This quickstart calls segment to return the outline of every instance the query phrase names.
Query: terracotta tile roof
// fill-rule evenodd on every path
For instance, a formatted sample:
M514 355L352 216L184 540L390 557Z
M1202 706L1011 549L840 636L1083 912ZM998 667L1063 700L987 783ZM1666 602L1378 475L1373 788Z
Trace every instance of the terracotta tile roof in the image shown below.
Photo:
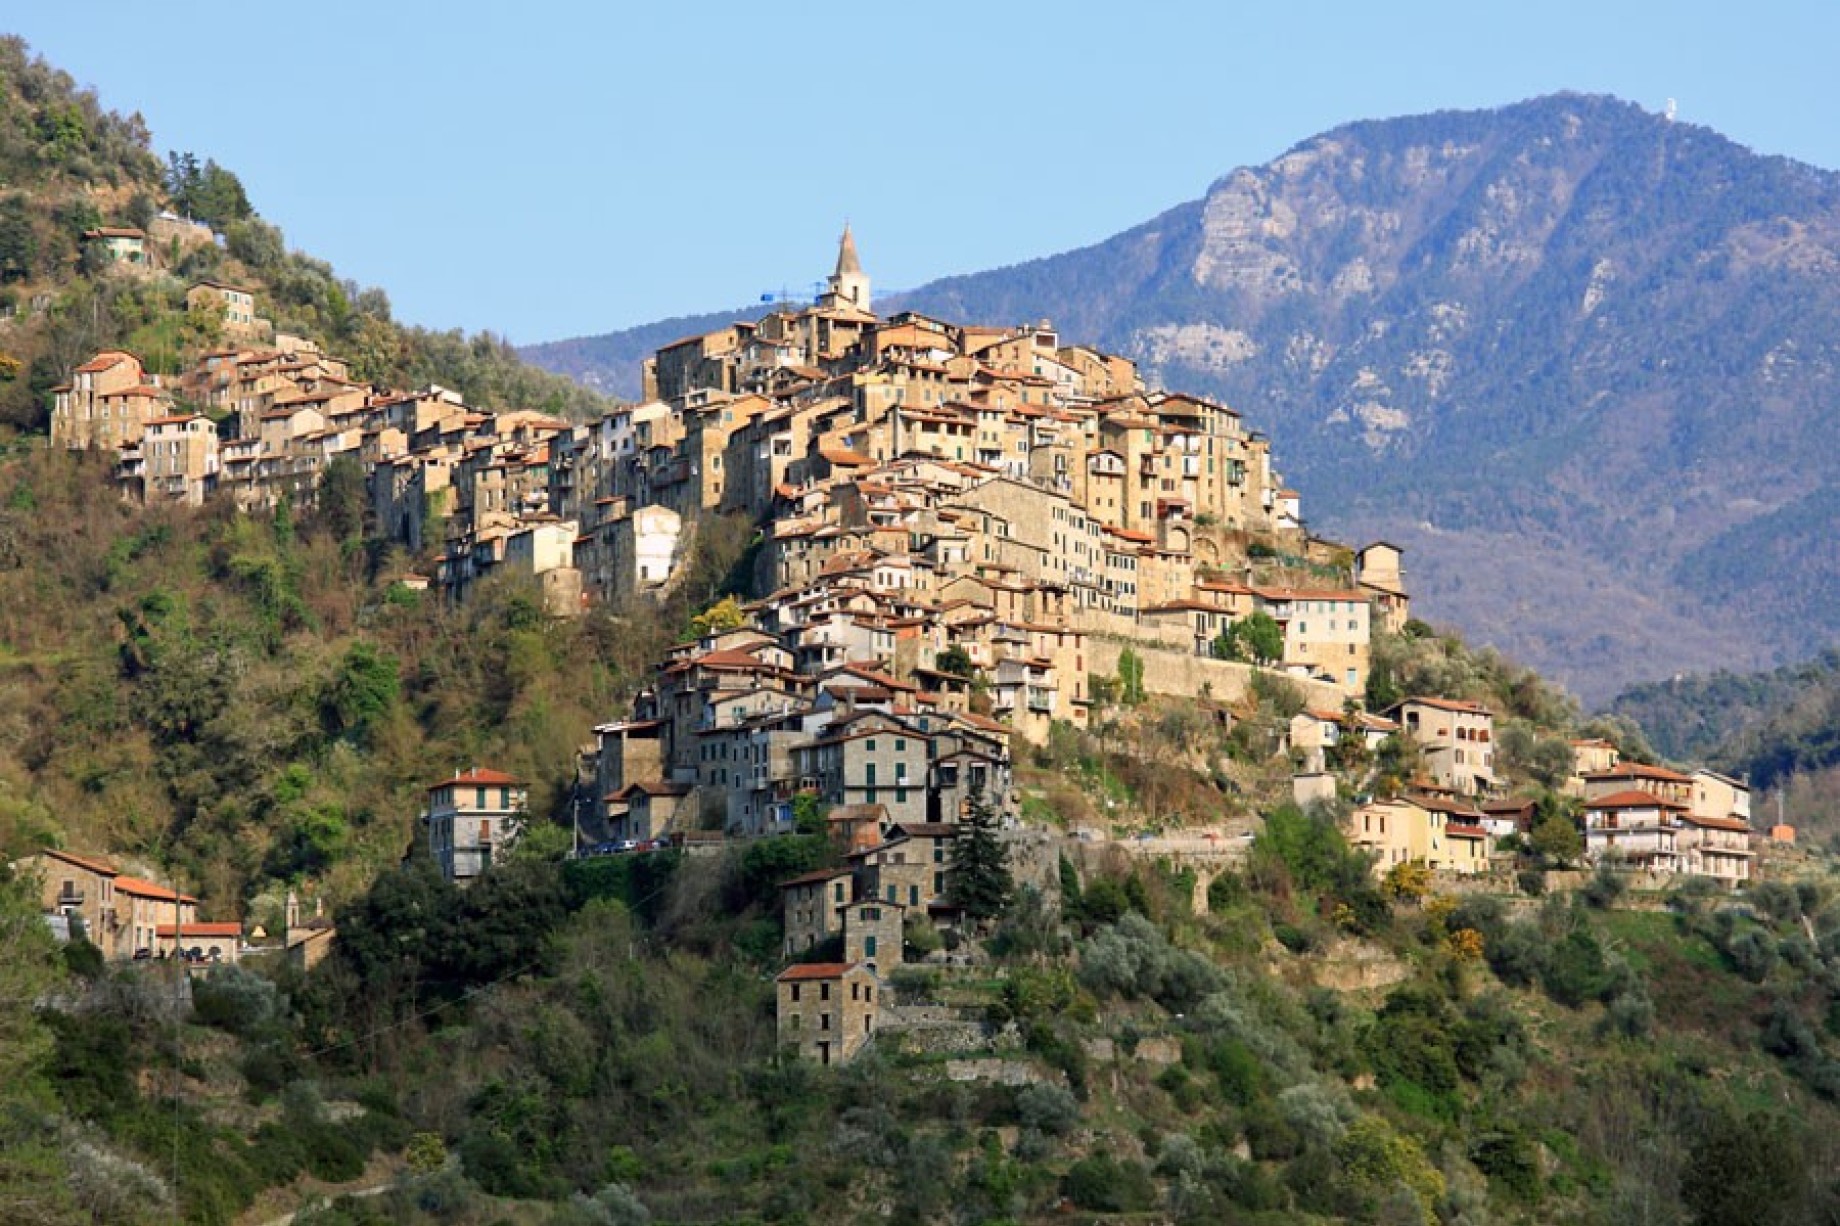
M1253 588L1255 593L1266 599L1277 601L1302 600L1330 600L1363 603L1368 599L1363 592L1339 589L1327 589L1319 590L1276 588ZM1412 699L1411 701L1430 702L1425 699Z
M1599 810L1641 808L1658 808L1685 812L1686 806L1677 802L1666 800L1646 791L1628 790L1585 801L1585 808Z
M851 875L852 870L846 867L840 866L809 871L779 883L782 889L795 886L827 882L834 879Z
M110 369L124 361L134 360L131 354L121 351L104 351L89 361L75 368L75 373L95 373Z
M491 769L475 768L462 774L458 773L453 777L429 786L427 790L432 791L451 785L518 785L522 782L511 775Z
M959 828L951 823L904 822L893 826L892 831L913 838L949 839L958 837Z
M107 862L98 858L80 855L57 849L44 849L43 855L64 861L100 875L112 877L117 876L120 870Z
M1480 704L1465 701L1426 697L1411 697L1393 705L1388 710L1397 710L1409 705L1424 706L1457 713L1492 716L1490 709Z
M188 936L221 938L225 937L240 938L242 934L241 923L233 922L195 922L182 924L179 929L181 938ZM175 926L170 924L156 926L156 935L163 938L171 938L174 934Z
M1607 780L1625 778L1636 778L1675 783L1692 783L1690 777L1662 767L1636 763L1623 763L1609 770L1590 773L1583 777L1587 780Z
M790 966L777 977L775 982L793 982L832 979L838 979L857 967L855 963L812 963Z
M1683 815L1683 820L1695 826L1739 832L1749 833L1751 828L1748 823L1738 818L1699 816L1689 813Z
M641 792L651 796L673 796L680 797L688 794L692 790L689 785L670 781L646 780L630 784L613 795L617 799L626 799L635 793Z
M1408 798L1411 802L1428 811L1440 812L1450 816L1458 816L1479 818L1483 815L1472 806L1463 802L1426 795L1413 795Z
M160 900L196 903L197 899L189 895L177 894L170 888L140 878L123 875L118 875L114 883L116 889L124 893Z

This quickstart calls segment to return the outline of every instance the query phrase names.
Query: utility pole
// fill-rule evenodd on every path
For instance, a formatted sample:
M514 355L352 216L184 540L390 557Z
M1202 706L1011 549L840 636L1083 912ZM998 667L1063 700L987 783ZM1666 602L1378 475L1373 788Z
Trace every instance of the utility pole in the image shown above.
M181 1160L182 1050L182 1019L186 970L182 957L183 916L181 895L175 874L171 888L174 895L174 929L172 966L174 977L173 1024L173 1135L171 1187L175 1212L179 1203Z

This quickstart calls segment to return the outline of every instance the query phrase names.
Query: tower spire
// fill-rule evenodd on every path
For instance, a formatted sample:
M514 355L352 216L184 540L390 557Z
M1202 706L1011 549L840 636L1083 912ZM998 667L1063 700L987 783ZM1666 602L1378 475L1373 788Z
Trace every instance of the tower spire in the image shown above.
M861 275L862 269L850 225L847 220L840 241L839 252L835 272L836 277L840 278L850 275Z
M870 278L863 272L851 227L847 221L840 239L836 267L828 282L828 287L820 302L827 307L852 307L865 312L870 311Z

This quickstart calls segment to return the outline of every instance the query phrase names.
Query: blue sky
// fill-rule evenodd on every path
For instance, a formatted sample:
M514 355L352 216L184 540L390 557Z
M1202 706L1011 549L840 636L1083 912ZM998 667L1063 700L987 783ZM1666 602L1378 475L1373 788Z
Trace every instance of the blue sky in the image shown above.
M388 291L400 319L433 327L489 328L522 343L584 335L802 289L829 271L840 226L849 219L878 292L1091 244L1202 193L1213 180L1343 122L1450 108L1491 107L1562 89L1610 93L1658 110L1675 97L1681 120L1705 124L1759 151L1840 168L1839 5L1823 0L1794 3L1436 2L1138 3L770 5L339 0L296 6L29 0L4 24L116 110L143 114L158 150L188 149L237 171L260 213L345 276Z

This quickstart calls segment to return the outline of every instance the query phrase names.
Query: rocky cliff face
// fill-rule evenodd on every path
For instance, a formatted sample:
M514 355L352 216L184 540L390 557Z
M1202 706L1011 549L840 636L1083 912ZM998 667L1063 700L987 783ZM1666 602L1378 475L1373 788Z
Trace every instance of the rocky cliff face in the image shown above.
M1540 667L1595 702L1628 682L1694 668L1755 666L1809 654L1840 636L1840 556L1828 538L1840 503L1840 418L1830 412L1840 354L1840 175L1756 155L1710 132L1607 98L1560 95L1497 110L1356 123L1307 141L1264 167L1235 169L1198 200L1093 248L931 285L891 303L984 322L1052 317L1064 335L1132 355L1163 384L1223 396L1267 433L1314 526L1347 537L1385 536L1405 546L1424 612Z

